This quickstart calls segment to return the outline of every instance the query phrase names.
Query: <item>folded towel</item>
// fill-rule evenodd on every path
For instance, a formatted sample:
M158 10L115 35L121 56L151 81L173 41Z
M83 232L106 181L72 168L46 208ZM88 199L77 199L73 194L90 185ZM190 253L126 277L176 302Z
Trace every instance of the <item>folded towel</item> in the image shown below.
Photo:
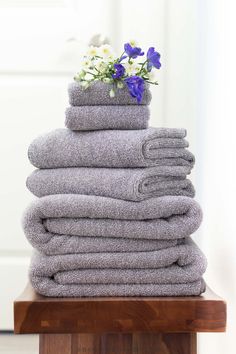
M157 251L147 252L79 254L79 256L74 254L68 255L46 256L37 252L34 256L31 264L30 275L31 283L38 293L48 296L159 296L198 295L205 290L205 286L202 276L206 268L206 260L200 249L190 240L185 244Z
M115 97L111 98L109 93L113 85L108 84L98 81L86 89L82 88L80 84L74 82L69 84L68 90L69 96L69 103L73 106L96 105L138 105L137 100L130 95L126 86L124 88L116 90ZM141 105L146 105L150 103L151 99L151 93L149 89L149 85L146 84L142 100Z
M77 253L82 254L82 253L115 252L130 252L131 249L134 252L153 251L175 246L183 243L183 239L167 240L150 240L121 238L103 237L88 237L72 236L68 235L64 243L62 243L62 238L54 239L54 243L50 242L47 244L38 243L36 247L39 251L43 252L46 255L69 254Z
M185 148L189 145L185 140L186 131L182 129L158 128L151 128L142 130L113 130L86 132L78 132L67 129L58 129L37 138L31 144L28 151L29 159L33 165L39 168L80 167L146 167L159 165L166 166L170 165L175 166L183 165L192 167L194 163L194 156Z
M69 194L63 195L52 195L43 197L36 200L29 206L24 215L23 222L23 226L25 234L29 241L34 247L42 252L49 254L80 252L81 242L77 237L91 237L127 239L166 240L173 240L182 239L188 236L198 229L202 218L202 213L200 208L196 201L189 197L177 196L173 196L154 198L138 202L125 201L118 199L104 197Z
M149 108L146 106L130 106L77 106L75 107L71 106L66 109L66 115L65 126L72 130L86 131L93 130L116 129L126 130L133 129L133 130L140 129L146 129L148 126L148 122L150 114Z
M137 201L149 198L154 196L175 195L182 195L194 197L194 188L190 180L185 177L191 171L191 167L187 166L158 166L149 168L128 168L124 169L116 168L86 168L88 167L72 168L42 169L34 171L28 178L26 183L29 190L34 194L39 197L52 194L77 194L94 195L129 200Z

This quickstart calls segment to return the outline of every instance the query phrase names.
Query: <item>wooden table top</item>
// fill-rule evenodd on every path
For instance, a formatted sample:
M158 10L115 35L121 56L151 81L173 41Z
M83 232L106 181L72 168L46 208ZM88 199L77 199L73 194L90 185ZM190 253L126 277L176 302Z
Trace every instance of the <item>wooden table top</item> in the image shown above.
M54 298L41 296L34 291L30 284L27 286L23 293L18 297L14 303L14 325L15 333L19 334L34 333L84 333L121 332L125 333L134 332L224 332L226 327L226 303L209 289L201 296L183 297L99 297L91 298L87 297L83 298Z

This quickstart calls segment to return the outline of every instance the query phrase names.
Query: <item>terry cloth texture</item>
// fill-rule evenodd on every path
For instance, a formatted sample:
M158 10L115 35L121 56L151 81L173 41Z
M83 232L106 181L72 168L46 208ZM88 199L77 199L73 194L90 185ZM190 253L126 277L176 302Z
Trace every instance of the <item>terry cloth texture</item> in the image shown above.
M121 89L117 89L116 92L115 97L111 98L109 93L113 85L108 84L98 81L86 89L82 88L80 84L74 82L69 84L68 91L69 97L69 101L70 105L75 106L101 105L148 105L150 102L152 97L149 89L149 85L145 84L145 88L142 100L140 104L137 103L137 99L133 97L129 94L128 88L125 86Z
M116 106L79 106L75 107L71 106L66 109L66 113L65 126L72 130L77 130L81 131L115 129L127 130L132 129L134 130L139 129L145 129L148 127L148 123L150 115L150 109L146 106Z
M142 130L111 130L87 132L78 132L67 129L58 129L39 137L32 142L27 153L32 164L39 168L79 167L148 167L160 165L161 166L194 166L194 155L185 148L189 145L184 138L186 134L186 130L182 129L158 128L150 128Z
M190 173L192 167L186 166L158 166L149 168L128 168L124 169L118 168L85 168L87 167L73 168L41 169L33 172L28 178L26 183L29 190L35 195L39 197L54 194L77 194L94 195L136 201L142 200L156 196L175 195L182 195L194 197L194 188L190 180L186 179L186 175Z
M138 202L126 201L112 198L71 194L66 194L62 195L52 195L43 197L36 200L29 206L24 215L23 222L23 226L25 234L29 241L34 247L42 252L49 254L76 252L80 252L78 237L91 237L127 239L145 240L173 240L182 239L193 233L200 225L202 217L202 213L198 203L191 198L180 196L169 196L153 198Z
M206 259L198 247L189 239L185 244L157 251L124 253L108 253L80 254L80 256L73 254L67 255L46 256L37 252L33 257L30 270L30 278L33 286L41 295L58 297L75 296L172 296L199 295L205 290L205 286L202 276L206 268Z

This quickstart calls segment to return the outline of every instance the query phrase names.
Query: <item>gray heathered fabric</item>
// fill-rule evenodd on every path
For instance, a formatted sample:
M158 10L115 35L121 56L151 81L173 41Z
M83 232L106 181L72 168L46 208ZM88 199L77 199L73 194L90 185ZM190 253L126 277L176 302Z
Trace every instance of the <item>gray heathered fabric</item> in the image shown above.
M82 237L113 238L124 239L149 240L172 240L183 239L196 231L200 224L202 219L202 213L198 203L191 198L180 196L173 196L154 198L138 202L125 201L117 199L103 197L69 194L65 195L52 195L40 198L34 201L26 210L23 219L23 226L25 234L31 244L37 249L48 254L80 252L80 246L85 250L87 245L81 246L85 239L78 240L78 236ZM104 247L104 240L100 246ZM150 244L148 247L155 246Z
M111 98L109 94L110 89L113 87L112 85L103 83L104 82L97 81L88 88L84 90L79 83L74 82L70 83L68 89L69 99L69 103L73 106L96 105L138 105L137 100L130 95L126 86L122 89L117 89L115 97ZM152 97L150 92L149 85L145 85L145 88L141 105L146 105L150 103Z
M142 200L156 196L175 195L182 195L194 197L194 188L190 180L186 179L186 175L190 173L191 168L187 166L158 166L150 168L128 168L124 169L116 168L89 168L85 167L75 168L68 168L46 169L35 170L28 178L26 184L29 190L35 195L40 197L52 194L79 194L103 196L120 199L137 201Z
M36 249L46 255L71 254L91 253L106 252L106 253L113 252L130 252L131 249L134 252L152 251L166 248L175 246L182 243L184 239L166 240L155 240L133 239L124 238L100 237L84 237L69 235L64 238L64 243L60 234L56 240L56 235L54 235L55 239L51 239L48 243L38 243L35 246Z
M102 264L109 255L105 254L89 254L86 259L96 259L98 266L94 267L84 267L79 264L76 269L60 271L55 276L55 281L61 284L114 284L120 284L159 283L166 284L170 283L175 284L182 282L190 282L197 281L202 276L206 269L206 259L200 249L194 246L190 247L185 245L168 248L161 251L147 252L134 252L129 254L125 254L127 260L129 256L136 261L134 269L129 261L127 269L120 260L125 258L123 254L118 253L112 254L115 256L113 264L109 264L109 269ZM143 264L139 266L139 262L149 261L149 257L153 257L153 263L146 268ZM165 265L157 268L155 262L158 257L158 263L161 258L166 261ZM100 259L102 263L100 267ZM179 257L177 261L175 259Z
M37 292L45 296L52 297L84 297L111 296L115 297L124 296L140 296L144 297L157 296L197 296L204 292L206 288L205 283L203 279L191 283L169 284L97 284L90 284L74 285L76 284L67 285L57 284L53 278L34 275L30 273L30 280L32 285Z
M185 148L189 144L183 139L187 132L183 129L157 128L149 128L142 130L111 130L87 132L70 131L69 129L58 129L53 131L34 140L29 147L28 154L30 160L33 165L40 168L79 167L148 167L159 165L164 166L170 165L175 166L184 165L193 167L194 161L194 155Z
M145 129L148 127L148 123L150 115L149 107L145 106L127 106L114 105L112 106L78 106L74 107L72 106L67 108L65 113L66 117L65 121L65 125L68 129L82 131L97 130L115 129L128 130Z
M68 255L46 256L39 253L35 253L32 260L30 270L30 279L33 286L39 293L48 296L56 296L60 297L73 296L163 296L198 295L205 290L205 284L201 277L206 268L206 260L204 256L195 244L189 240L186 244L157 251L151 252L116 253L74 254ZM87 283L82 279L78 272L85 269L87 279ZM95 276L101 269L101 279ZM105 280L103 275L104 270L108 276Z

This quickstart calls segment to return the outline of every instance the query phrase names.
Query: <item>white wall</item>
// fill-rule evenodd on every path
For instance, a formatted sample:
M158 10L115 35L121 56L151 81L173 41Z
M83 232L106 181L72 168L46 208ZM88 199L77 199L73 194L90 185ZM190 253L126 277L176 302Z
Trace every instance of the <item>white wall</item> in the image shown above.
M202 179L202 205L205 216L202 231L202 247L207 256L209 265L206 275L206 279L213 289L227 301L228 311L228 326L226 334L211 336L205 334L201 336L200 352L204 352L204 348L210 348L210 353L223 353L232 354L236 352L235 338L236 328L236 243L234 222L236 189L235 185L236 175L235 157L236 147L235 131L236 125L235 119L236 115L235 108L235 79L236 75L235 62L236 58L235 37L236 28L234 18L236 10L236 5L235 1L208 0L206 4L204 0L199 3L199 12L204 13L204 17L201 21L201 35L199 39L199 54L201 61L198 74L202 79L199 87L203 88L199 97L199 112L201 112L202 128L202 156L203 166L201 175Z
M63 1L57 0L49 2L45 1L8 1L1 0L0 5L0 126L1 177L0 201L1 205L0 282L4 291L0 291L0 330L7 330L13 328L12 302L21 292L26 284L31 248L26 240L21 227L21 219L23 211L33 198L24 185L27 176L33 168L29 163L27 157L27 148L33 138L42 133L58 127L63 127L64 121L64 112L68 103L67 92L67 87L78 67L79 60L86 47L87 43L95 33L110 33L110 5L107 0L102 0L93 4L95 11L91 11L91 6L89 2L83 2L83 12L77 5L77 1ZM103 10L97 17L102 4Z

